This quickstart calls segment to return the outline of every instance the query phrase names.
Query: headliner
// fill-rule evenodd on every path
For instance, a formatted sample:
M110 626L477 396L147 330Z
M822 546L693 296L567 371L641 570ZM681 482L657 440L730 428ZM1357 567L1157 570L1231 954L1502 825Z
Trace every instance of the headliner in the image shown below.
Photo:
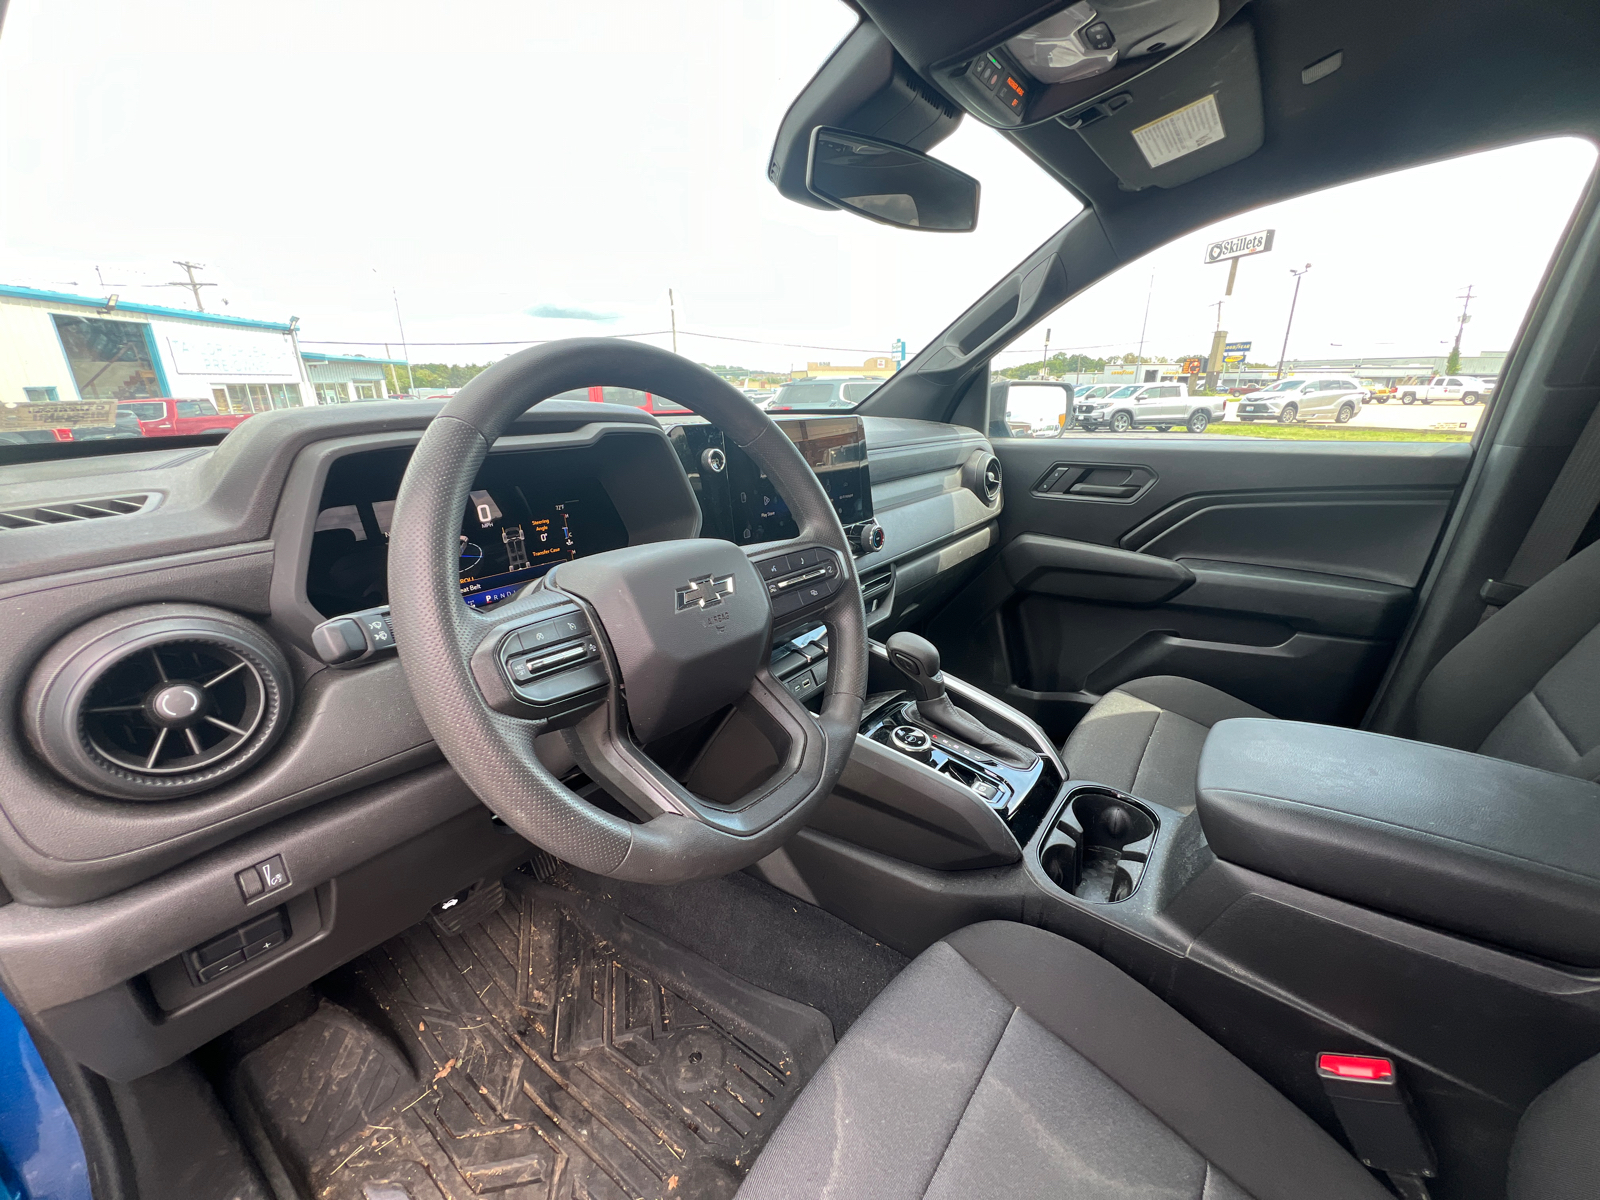
M1054 120L1006 134L1097 213L1120 261L1130 260L1188 230L1251 208L1353 180L1488 148L1552 136L1576 135L1600 141L1600 6L1576 0L1512 6L1485 0L1359 0L1339 4L1286 0L1252 0L1234 19L1254 24L1260 63L1266 139L1256 154L1178 187L1126 191L1080 136ZM1015 0L859 0L859 7L918 72L926 75L930 64L987 48L1060 5ZM1301 69L1335 51L1343 51L1342 69L1310 86L1301 83ZM1472 180L1464 186L1537 186L1538 180Z

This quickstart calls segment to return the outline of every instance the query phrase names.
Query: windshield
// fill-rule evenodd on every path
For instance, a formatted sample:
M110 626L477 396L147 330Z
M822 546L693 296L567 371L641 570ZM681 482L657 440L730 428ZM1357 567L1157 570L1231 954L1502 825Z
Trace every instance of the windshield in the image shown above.
M707 366L758 401L794 382L849 375L861 386L806 386L784 403L823 396L828 407L855 406L1081 207L1001 133L968 119L934 152L983 183L978 230L946 236L902 230L786 201L766 179L767 158L785 110L858 18L840 1L665 6L629 0L600 9L541 0L487 0L470 6L414 8L361 0L271 8L156 0L135 10L109 0L64 5L14 0L0 38L0 89L8 167L0 182L7 218L0 236L0 404L16 404L42 430L114 425L118 401L143 402L122 437L217 436L273 410L447 396L492 362L541 341L595 335L649 341ZM621 44L650 49L627 67L627 86L595 86L597 64L615 64ZM168 398L208 405L151 418L142 404ZM729 63L761 64L740 72L734 104Z
M1121 399L1128 398L1136 394L1141 389L1137 386L1124 386L1110 393L1106 398L1109 399Z
M1297 379L1283 379L1259 390L1263 392L1277 392L1295 390L1304 385L1305 381Z

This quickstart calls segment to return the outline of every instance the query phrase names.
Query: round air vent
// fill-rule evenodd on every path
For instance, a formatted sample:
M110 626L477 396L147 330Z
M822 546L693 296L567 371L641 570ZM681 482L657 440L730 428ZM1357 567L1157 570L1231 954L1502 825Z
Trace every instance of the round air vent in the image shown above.
M194 794L233 778L259 760L282 734L292 698L292 678L281 650L253 624L220 610L177 604L143 606L102 617L59 642L38 665L28 687L23 723L34 747L59 774L89 790L123 799L158 800Z
M1000 461L991 453L979 450L973 453L963 466L963 484L981 498L988 505L993 505L999 498L1003 481Z

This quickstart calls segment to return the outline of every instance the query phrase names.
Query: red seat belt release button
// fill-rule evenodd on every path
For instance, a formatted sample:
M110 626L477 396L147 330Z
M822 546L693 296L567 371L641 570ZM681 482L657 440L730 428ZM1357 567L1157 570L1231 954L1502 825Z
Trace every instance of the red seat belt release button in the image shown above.
M1433 1177L1436 1172L1436 1158L1419 1125L1412 1104L1401 1085L1392 1059L1384 1057L1321 1051L1316 1057L1317 1074L1356 1155L1367 1167L1395 1175Z

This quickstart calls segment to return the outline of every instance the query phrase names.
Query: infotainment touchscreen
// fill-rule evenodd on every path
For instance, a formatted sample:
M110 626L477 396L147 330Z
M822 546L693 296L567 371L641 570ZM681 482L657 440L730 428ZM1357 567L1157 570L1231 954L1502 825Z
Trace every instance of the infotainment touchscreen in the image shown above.
M723 537L742 545L790 538L798 535L798 526L784 497L748 455L726 441L718 428L700 423L674 426L670 434L700 501L704 518L703 535ZM860 417L852 416L794 417L776 422L799 449L825 489L843 526L856 525L872 517L871 499L864 430ZM708 467L706 452L720 449L725 468L719 472Z

